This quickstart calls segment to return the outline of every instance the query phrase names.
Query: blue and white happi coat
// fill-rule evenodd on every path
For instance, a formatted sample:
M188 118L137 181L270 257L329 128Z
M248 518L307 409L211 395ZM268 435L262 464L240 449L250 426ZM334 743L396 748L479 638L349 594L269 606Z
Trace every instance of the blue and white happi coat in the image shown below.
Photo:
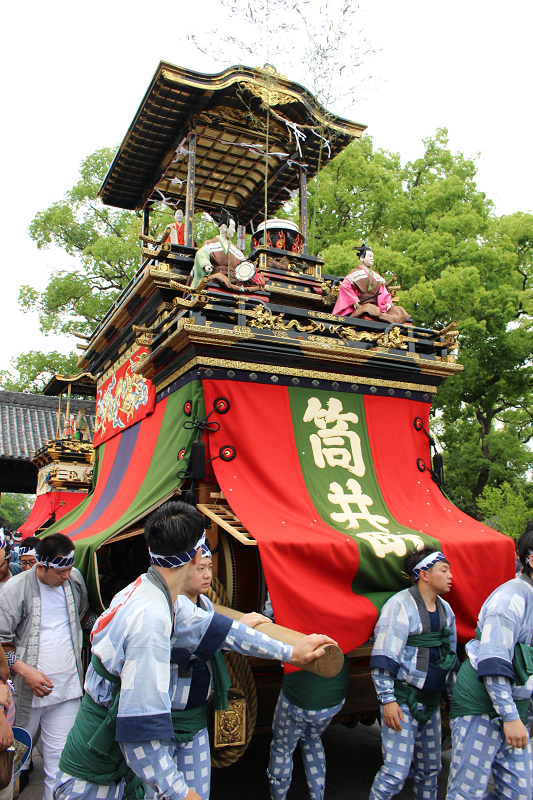
M524 750L507 746L503 724L520 718L515 702L530 697L533 689L533 676L523 686L517 686L514 681L513 655L516 644L523 643L530 646L533 635L533 581L527 576L522 574L496 589L484 603L479 614L478 627L481 632L481 640L472 639L465 647L472 666L484 682L497 716L493 720L487 714L458 717L451 721L453 753L447 792L447 800L471 800L483 798L492 772L496 788L496 797L512 800L532 800L533 780L530 741ZM531 703L529 716L531 720Z
M173 705L171 698L171 661L179 656L178 651L187 651L207 662L224 645L251 655L264 655L288 661L292 658L292 648L221 615L195 606L185 596L179 596L173 607L168 586L154 567L116 595L107 611L98 620L92 632L92 651L100 660L107 671L122 679L116 727L116 736L128 765L156 795L163 794L167 800L184 800L188 792L186 780L174 761L175 745L171 712ZM70 776L62 774L56 786L56 796L86 798L115 797L113 786L100 787L87 781L72 780ZM85 690L97 704L110 708L114 685L98 675L90 664L85 681Z
M397 593L385 603L375 628L375 639L370 663L372 677L380 703L385 704L396 700L394 692L394 680L398 679L416 687L422 689L426 680L429 666L429 649L407 645L407 640L410 635L422 634L424 628L422 617L427 610L418 590L415 586ZM447 625L450 629L450 645L452 650L456 652L457 638L455 616L449 604L439 596L437 600L437 607L444 616ZM446 684L448 693L451 697L456 677L455 669L448 673Z
M497 714L503 721L510 721L520 718L514 701L531 697L533 689L533 675L524 686L517 686L514 682L514 671L513 664L514 650L517 643L531 645L533 634L533 580L522 574L496 589L484 603L479 614L478 627L481 632L481 640L471 639L465 647L472 666L484 681Z
M199 595L199 606L195 606L187 597L180 596L176 602L171 644L170 692L172 710L182 710L186 707L189 697L193 672L192 667L194 660L199 659L206 662L211 679L201 702L205 702L210 696L212 684L212 670L208 659L213 655L209 643L193 647L194 632L200 620L211 620L221 616L215 613L212 602L204 595ZM292 647L270 638L265 634L233 620L228 620L229 629L226 636L218 649L235 651L244 655L289 662L292 656ZM177 609L178 603L182 609L187 608L190 613L187 617Z
M416 585L395 595L384 605L375 629L375 641L370 663L372 676L378 698L382 705L396 701L394 690L394 679L403 681L419 689L423 689L428 673L430 654L428 648L419 648L406 644L409 636L429 632L431 625L428 611ZM384 763L375 777L370 795L370 800L389 800L401 791L410 773L413 778L415 797L419 800L437 800L438 776L441 769L441 725L440 708L436 709L428 722L424 724L417 722L407 704L402 704L403 720L400 732L389 728L384 724L382 711L382 749ZM457 641L455 617L450 605L439 597L437 603L440 627L450 627L450 646L455 652ZM456 675L455 670L451 670L446 677L447 690L451 697ZM418 702L418 710L422 713L425 707Z

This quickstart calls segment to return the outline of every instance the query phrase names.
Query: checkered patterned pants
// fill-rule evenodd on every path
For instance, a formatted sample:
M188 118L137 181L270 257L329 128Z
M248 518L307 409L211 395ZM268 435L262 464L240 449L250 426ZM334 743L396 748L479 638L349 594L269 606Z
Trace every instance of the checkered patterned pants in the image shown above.
M270 783L271 800L284 800L290 787L293 768L293 754L296 746L300 743L306 776L311 800L322 800L324 796L326 768L325 755L321 739L321 735L330 723L332 718L342 709L345 701L332 708L317 710L305 710L293 705L281 692L275 710L273 722L273 738L271 743L269 767L267 773Z
M533 789L533 770L531 745L529 741L526 750L508 747L500 720L491 720L489 716L484 714L459 717L451 721L452 739L452 761L447 792L447 800L477 800L485 797L485 793L492 770L496 790L490 797L513 800L531 800Z
M202 800L208 800L210 794L211 760L209 740L207 727L196 734L191 742L185 745L175 744L174 759L178 768L183 774L188 787L201 796Z
M85 780L75 778L68 774L58 770L53 796L54 800L93 800L120 800L124 793L124 780L117 784L113 782L101 785Z
M196 733L193 740L187 744L174 743L174 749L173 758L178 768L183 774L187 786L201 796L202 800L209 800L211 771L211 760L209 740L207 727ZM148 786L144 800L152 800L157 796Z
M400 792L410 772L414 782L414 793L417 800L437 800L438 776L441 769L441 720L440 709L436 710L428 722L424 725L420 724L412 715L407 705L400 705L404 718L401 731L392 730L384 724L382 710L382 750L384 763L375 777L370 794L370 800L388 800ZM424 706L419 705L422 711Z
M185 798L188 788L192 788L205 800L209 799L211 766L209 742L207 728L197 733L192 741L185 745L170 740L158 741L154 750L151 742L144 742L129 752L130 764L132 753L136 760L136 773L149 779L156 776L159 787L159 796ZM113 782L101 785L85 780L76 778L59 771L54 792L54 800L121 800L124 793L124 780L117 785ZM177 775L170 759L174 760L187 785L169 782ZM147 800L157 797L152 788L147 787L146 796ZM129 744L125 747L131 748Z

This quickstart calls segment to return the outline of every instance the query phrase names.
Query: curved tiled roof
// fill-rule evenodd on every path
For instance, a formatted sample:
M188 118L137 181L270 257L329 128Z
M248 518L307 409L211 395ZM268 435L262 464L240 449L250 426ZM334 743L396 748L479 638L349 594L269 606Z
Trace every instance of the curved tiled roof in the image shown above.
M0 459L12 459L29 461L32 453L41 448L47 441L55 438L57 426L58 398L34 394L0 391ZM92 437L95 418L95 403L91 400L71 399L70 410L75 416L80 408L84 408L87 412L86 416ZM63 397L61 411L61 429L65 424L66 399Z

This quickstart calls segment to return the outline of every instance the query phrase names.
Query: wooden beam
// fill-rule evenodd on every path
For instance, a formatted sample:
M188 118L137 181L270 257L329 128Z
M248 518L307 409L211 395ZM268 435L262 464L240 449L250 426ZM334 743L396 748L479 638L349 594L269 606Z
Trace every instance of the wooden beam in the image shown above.
M304 239L302 254L308 254L308 244L307 240L308 232L308 220L307 197L307 172L305 167L301 166L299 167L300 173L300 196L299 200L300 212L300 231Z
M186 194L185 233L185 244L190 247L194 246L193 228L194 220L195 179L196 175L196 121L194 118L191 122L190 134L188 142L188 148L189 152L188 159L187 185Z

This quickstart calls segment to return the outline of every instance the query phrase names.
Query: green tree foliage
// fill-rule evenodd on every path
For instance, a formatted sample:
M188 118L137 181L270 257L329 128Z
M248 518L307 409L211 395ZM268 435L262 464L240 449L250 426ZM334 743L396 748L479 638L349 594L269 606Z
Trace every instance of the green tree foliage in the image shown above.
M524 492L505 481L500 487L485 487L483 494L478 499L478 507L487 525L517 540L524 531L527 524L531 519L532 514Z
M98 198L98 192L115 154L117 148L102 148L85 159L80 166L80 179L64 198L36 215L29 227L29 234L39 249L57 248L73 259L73 267L54 270L45 290L39 293L33 286L22 286L19 301L24 311L38 311L42 333L70 334L74 331L89 334L140 267L140 251L141 213L105 207ZM174 210L163 205L155 205L150 216L150 236L158 237L173 220ZM195 221L195 238L202 239L217 228L203 213Z
M21 286L19 302L24 312L37 312L42 333L71 334L76 331L89 335L122 290L140 267L140 248L141 214L103 206L97 195L117 148L102 148L85 159L80 166L80 180L63 198L35 216L29 227L29 234L39 249L51 248L54 254L61 252L72 259L72 266L55 269L44 291L40 292L30 285ZM37 392L41 390L53 372L74 374L78 355L74 352L67 357L55 352L47 353L32 351L12 360L12 367L19 372L18 377L8 370L0 371L0 386L6 390ZM173 220L174 210L163 205L155 205L150 217L150 235L158 238ZM197 214L194 228L195 239L200 242L216 233L217 228L206 214Z
M0 370L0 387L6 391L38 393L42 391L54 373L66 375L76 374L76 364L79 356L74 353L66 356L56 351L45 353L38 351L30 351L11 360L12 367L17 371L18 375L14 374L9 370Z
M324 169L318 191L311 185L310 207L317 207L317 235L328 272L344 275L358 262L352 246L365 238L375 252L377 269L386 276L397 275L403 288L397 298L420 324L439 329L456 320L460 331L459 361L466 369L441 387L434 405L436 433L445 450L446 491L463 510L480 517L478 502L485 488L500 488L504 482L518 490L525 482L525 475L533 463L533 456L528 444L533 434L533 375L530 358L533 349L531 276L532 272L533 216L521 213L499 218L494 215L492 204L475 184L476 163L448 149L447 132L443 129L426 141L423 157L402 167L399 155L374 149L369 136L349 147Z
M56 246L73 259L73 267L54 270L46 288L40 293L30 286L22 286L19 300L24 310L38 310L41 329L44 333L72 333L73 329L88 334L132 277L139 266L140 253L139 248L140 215L104 206L97 198L98 191L112 160L115 150L104 147L84 160L80 168L80 180L62 199L36 215L29 227L29 233L39 249Z
M8 530L15 530L26 521L29 515L35 499L33 495L17 493L2 493L0 500L0 515L5 521Z

